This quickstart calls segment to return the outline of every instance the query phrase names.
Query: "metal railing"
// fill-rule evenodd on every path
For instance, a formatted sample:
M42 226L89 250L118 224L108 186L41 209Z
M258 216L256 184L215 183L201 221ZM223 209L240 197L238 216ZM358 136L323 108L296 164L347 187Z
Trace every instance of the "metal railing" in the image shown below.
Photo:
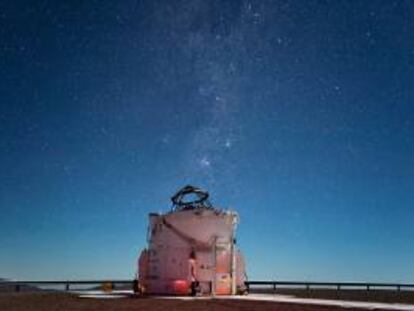
M308 290L326 288L340 290L350 289L359 290L364 290L368 291L376 289L385 289L398 291L414 289L414 284L402 283L380 283L348 282L314 282L292 281L249 281L245 283L249 291L255 288L264 288L273 290L275 292L281 288L295 288ZM108 285L112 288L122 285L127 285L133 288L133 280L68 280L66 281L0 281L0 292L2 287L14 287L14 291L19 292L24 287L33 287L62 286L63 289L67 291L73 290L75 286L83 286L83 290L88 285L97 287L105 285Z
M73 287L77 285L84 286L80 290L84 289L88 290L91 288L84 288L88 285L91 287L101 287L104 285L109 285L109 287L114 288L118 285L128 285L133 286L133 280L77 280L57 281L53 280L51 281L0 281L0 292L2 287L14 287L15 292L19 292L22 288L27 287L35 287L33 288L42 287L57 287L62 286L66 292L74 289ZM53 289L57 290L56 288Z
M400 291L406 289L414 289L414 284L402 283L376 283L371 282L367 283L363 282L315 282L293 281L249 281L245 283L249 290L255 287L266 287L272 289L276 292L278 287L287 288L299 288L308 290L326 288L340 290L350 289L359 290L364 290L369 291L373 289L384 289Z

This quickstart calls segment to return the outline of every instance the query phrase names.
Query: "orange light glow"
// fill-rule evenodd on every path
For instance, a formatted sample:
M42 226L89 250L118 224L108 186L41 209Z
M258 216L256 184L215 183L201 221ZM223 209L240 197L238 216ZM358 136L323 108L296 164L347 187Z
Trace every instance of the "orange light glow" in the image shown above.
M188 294L189 290L189 282L186 280L182 279L178 279L173 281L174 290L175 294L180 295L184 295Z

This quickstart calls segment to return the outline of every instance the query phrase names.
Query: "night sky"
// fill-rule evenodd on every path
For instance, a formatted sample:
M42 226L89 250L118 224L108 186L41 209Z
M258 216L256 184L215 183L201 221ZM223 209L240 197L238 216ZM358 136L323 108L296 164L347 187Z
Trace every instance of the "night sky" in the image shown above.
M147 213L169 210L171 194L189 183L207 189L214 205L236 209L241 217L237 241L245 253L250 279L414 282L414 1L400 1L224 1L202 0L162 1L45 1L2 1L0 9L0 277L29 279L132 278L139 250L146 245Z

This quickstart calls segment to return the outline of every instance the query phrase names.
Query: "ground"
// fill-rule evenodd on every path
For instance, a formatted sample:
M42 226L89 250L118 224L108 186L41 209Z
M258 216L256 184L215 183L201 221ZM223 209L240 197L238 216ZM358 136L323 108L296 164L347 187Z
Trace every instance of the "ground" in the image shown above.
M376 302L391 303L401 303L414 305L414 290L405 290L399 291L395 290L385 290L371 289L370 291L353 289L342 289L338 291L334 289L323 289L321 288L317 289L313 288L309 290L288 288L278 288L276 292L269 289L256 290L257 293L263 293L287 295L303 298L311 298L322 299L356 301Z
M165 299L147 298L103 299L102 300L78 298L77 296L63 293L39 293L7 293L0 294L0 310L15 311L64 311L76 311L87 310L112 311L110 310L125 311L132 310L136 311L140 310L157 311L161 310L176 311L219 311L232 310L247 311L251 310L260 311L319 311L326 311L345 310L337 307L312 306L282 303L247 301L221 300L208 300L186 301ZM348 311L357 309L346 309Z

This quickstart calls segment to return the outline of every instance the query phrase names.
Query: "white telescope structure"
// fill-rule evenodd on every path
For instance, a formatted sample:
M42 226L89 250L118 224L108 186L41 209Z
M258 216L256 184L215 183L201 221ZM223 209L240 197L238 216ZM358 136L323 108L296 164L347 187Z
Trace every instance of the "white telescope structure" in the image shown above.
M143 294L182 295L227 295L242 294L246 292L245 283L246 279L244 259L240 251L236 246L235 232L238 221L238 214L234 211L218 209L212 206L208 200L209 194L201 189L190 186L186 186L175 194L171 199L173 203L171 211L163 214L149 213L148 242L148 247L141 252L138 262L137 285L135 289Z

